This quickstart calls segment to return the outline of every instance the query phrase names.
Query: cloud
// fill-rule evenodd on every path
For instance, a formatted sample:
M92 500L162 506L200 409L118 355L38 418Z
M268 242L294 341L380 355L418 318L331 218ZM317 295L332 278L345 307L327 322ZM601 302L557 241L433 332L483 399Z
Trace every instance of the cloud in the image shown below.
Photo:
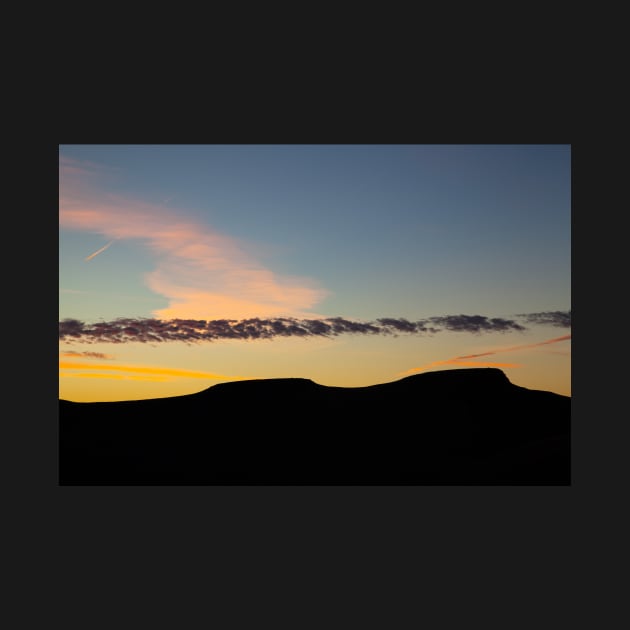
M60 357L70 358L75 357L80 357L100 359L109 360L114 358L115 356L99 352L95 352L85 351L81 352L75 351L65 351L58 353Z
M568 311L551 311L527 314L520 314L519 317L523 317L527 323L539 325L549 325L558 327L571 328L571 310Z
M146 377L142 380L171 380L174 378L194 378L212 380L242 380L243 377L228 376L219 374L197 371L168 368L141 366L117 365L109 365L105 366L91 363L60 361L59 366L60 371L65 370L94 370L94 377L111 378L116 378L116 375L107 374L110 372L124 372L132 375L124 378L135 378ZM71 376L67 374L64 376Z
M177 211L165 208L163 203L150 203L98 191L99 173L95 166L60 158L59 219L61 228L101 234L108 239L131 239L141 241L155 257L155 268L145 274L144 281L151 290L169 300L167 308L154 311L153 315L161 319L209 317L213 318L230 317L243 318L255 316L269 317L282 316L308 317L310 310L326 296L327 292L310 279L277 274L264 266L249 253L247 245ZM109 246L104 247L87 258L92 258Z
M545 345L552 344L571 339L571 334L570 334L536 343L514 346L508 348L498 349L482 353L462 356L457 359L465 359L491 355L502 352L510 352L537 347Z
M433 334L446 331L481 333L523 331L527 329L514 320L481 316L456 315L435 317L414 322L405 319L383 318L370 322L362 322L338 317L313 319L279 318L218 319L214 320L196 319L171 319L167 320L119 318L111 321L104 321L88 324L75 319L66 319L59 322L59 339L66 341L123 343L129 342L154 343L171 341L194 342L227 339L241 339L245 340L270 339L277 337L311 337L315 336L332 337L343 334L396 335L401 333L414 334Z
M519 351L546 345L552 344L571 339L571 334L531 344L527 344L497 349L490 351L474 354L464 355L441 361L436 361L420 367L412 368L399 374L402 375L407 375L426 370L430 367L449 364L461 366L492 367L521 367L521 364L487 362L483 361L471 361L469 360L492 355L499 353Z
M130 380L156 382L167 382L172 380L171 378L163 376L136 375L124 374L90 373L75 372L69 373L60 372L59 377L62 378L90 378L99 379L122 380Z
M491 332L516 330L522 331L526 328L512 320L508 320L500 318L495 318L489 319L486 317L478 315L471 316L463 315L433 317L428 321L443 326L446 330L469 332Z

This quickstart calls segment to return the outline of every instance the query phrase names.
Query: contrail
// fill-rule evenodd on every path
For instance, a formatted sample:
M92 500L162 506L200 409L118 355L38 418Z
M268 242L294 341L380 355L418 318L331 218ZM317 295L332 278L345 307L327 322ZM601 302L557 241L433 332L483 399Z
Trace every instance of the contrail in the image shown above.
M495 350L477 354L466 355L457 357L453 360L468 359L490 355L502 352L508 352L541 346L571 339L572 335L570 334L536 343L497 349Z
M456 365L477 366L516 367L520 367L520 364L500 363L472 361L465 361L468 359L473 359L498 353L515 351L556 343L571 339L571 334L531 344L520 345L507 348L501 348L486 352L468 355L464 355L445 360L432 362L426 365L401 372L399 375L407 375L415 373L437 365L450 364ZM536 318L528 318L534 320Z
M106 250L114 241L115 240L112 240L104 246L84 259L85 261L89 261L99 254Z

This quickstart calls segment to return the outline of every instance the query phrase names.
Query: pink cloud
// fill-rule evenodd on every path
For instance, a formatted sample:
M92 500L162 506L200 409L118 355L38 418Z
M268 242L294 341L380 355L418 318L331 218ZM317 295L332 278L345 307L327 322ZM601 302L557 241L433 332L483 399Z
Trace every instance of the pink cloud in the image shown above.
M60 228L99 233L109 239L137 239L143 241L155 257L155 268L145 274L144 279L149 289L169 299L168 307L153 312L154 316L161 318L202 318L207 319L287 316L298 317L317 316L309 310L328 294L310 279L276 274L249 254L246 245L211 228L163 206L100 192L92 182L96 168L60 157L60 193L59 206Z

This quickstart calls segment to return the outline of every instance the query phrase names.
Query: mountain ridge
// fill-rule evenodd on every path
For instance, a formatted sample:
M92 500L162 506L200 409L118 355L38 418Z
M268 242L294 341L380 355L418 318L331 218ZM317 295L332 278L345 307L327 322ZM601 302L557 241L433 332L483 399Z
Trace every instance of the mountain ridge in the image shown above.
M59 400L60 484L221 485L438 485L503 484L566 485L570 483L570 397L542 390L531 390L513 384L498 368L470 368L427 372L386 383L359 387L330 387L302 378L255 379L217 384L199 392L176 397L119 402L81 403Z
M98 401L82 402L59 399L60 402L64 402L80 404L102 404L124 402L142 402L153 400L177 399L192 396L198 396L216 388L244 385L262 382L272 386L277 385L292 386L296 385L309 386L340 391L355 391L390 386L400 383L409 383L424 382L436 378L447 378L452 381L454 377L463 377L461 384L465 380L468 384L472 383L471 376L477 376L474 382L478 385L491 382L507 384L517 387L522 387L512 383L504 372L497 368L488 367L486 368L468 368L430 371L411 375L392 381L361 386L332 386L319 383L308 378L298 377L280 377L236 380L216 384L197 392L166 397L115 401ZM539 390L527 388L522 388L531 391L545 391L556 396L571 397L546 390Z

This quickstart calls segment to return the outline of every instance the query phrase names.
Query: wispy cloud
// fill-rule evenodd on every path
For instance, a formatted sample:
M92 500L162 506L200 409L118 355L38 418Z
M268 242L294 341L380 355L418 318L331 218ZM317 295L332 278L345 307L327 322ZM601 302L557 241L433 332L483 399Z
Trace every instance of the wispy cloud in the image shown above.
M130 342L154 343L172 341L194 342L227 339L269 339L277 337L332 337L343 334L394 335L402 334L433 334L446 331L471 333L520 332L527 328L515 320L502 318L490 318L479 315L453 315L433 317L413 322L402 318L383 318L369 322L356 321L338 317L314 319L282 318L252 318L239 320L231 319L208 320L202 319L174 319L166 320L121 318L89 324L75 319L65 319L59 323L59 339L66 341L123 343ZM457 357L463 359L470 357Z
M535 343L515 346L504 348L496 349L482 353L460 356L459 359L465 359L491 355L502 352L512 352L552 344L571 339L571 334L566 335Z
M175 378L192 378L210 380L242 380L244 377L230 376L207 372L148 366L116 365L102 365L83 362L59 361L59 366L60 372L67 370L87 370L92 372L96 377L111 378L110 372L123 372L128 374L135 378L145 377L146 380L154 380L158 378L161 380L171 380ZM66 374L67 377L75 374Z
M498 353L509 352L516 352L524 350L557 343L571 339L571 334L531 344L526 344L496 349L490 351L460 356L445 360L432 362L423 366L410 369L400 373L400 375L409 375L440 365L474 366L479 367L521 367L523 364L507 363L499 363L480 361L470 361L481 357L490 356Z
M86 358L90 358L108 360L114 359L115 356L99 352L95 352L85 351L81 352L77 351L65 351L59 353L59 357L70 358L77 357Z
M61 228L97 233L111 239L136 239L143 242L155 256L155 268L144 275L145 282L152 291L169 299L169 306L153 313L158 318L239 317L308 316L310 310L326 296L327 292L310 279L277 274L263 265L250 254L246 245L177 211L165 208L163 203L150 203L98 191L98 171L92 166L61 158L60 163L60 185L59 214ZM103 248L87 258L92 258L104 250Z
M519 314L518 316L523 318L528 323L538 325L548 325L567 328L571 327L571 310L567 311L550 311L527 314Z
M144 381L151 382L168 382L174 379L165 376L145 375L122 374L118 373L113 374L100 372L95 373L85 372L67 372L61 371L59 375L60 378L84 378L99 379L122 380Z

